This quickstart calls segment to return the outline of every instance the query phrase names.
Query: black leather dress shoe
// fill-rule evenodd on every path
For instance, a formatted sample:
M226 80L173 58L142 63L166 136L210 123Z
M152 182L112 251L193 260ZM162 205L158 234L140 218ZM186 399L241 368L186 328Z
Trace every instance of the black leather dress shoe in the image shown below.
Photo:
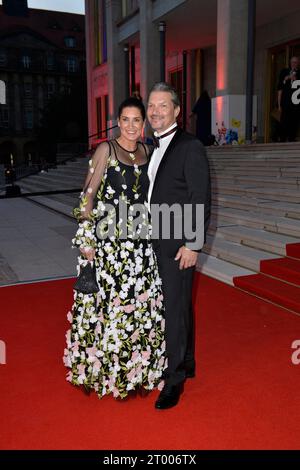
M183 383L179 383L181 384L174 385L170 385L166 384L160 394L156 402L155 403L155 408L158 409L167 409L176 406L179 401L180 396L183 391Z

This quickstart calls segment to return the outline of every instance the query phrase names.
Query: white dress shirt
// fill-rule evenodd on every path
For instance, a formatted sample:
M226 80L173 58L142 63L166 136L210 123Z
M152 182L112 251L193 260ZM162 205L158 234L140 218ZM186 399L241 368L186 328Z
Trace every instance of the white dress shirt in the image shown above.
M160 146L155 149L151 157L148 169L148 176L150 181L148 193L148 208L150 212L150 205L151 197L156 176L159 166L164 155L168 147L176 132L175 132L163 138L164 139L159 140ZM175 123L161 133L154 132L154 134L157 138L166 133L178 125L176 121Z

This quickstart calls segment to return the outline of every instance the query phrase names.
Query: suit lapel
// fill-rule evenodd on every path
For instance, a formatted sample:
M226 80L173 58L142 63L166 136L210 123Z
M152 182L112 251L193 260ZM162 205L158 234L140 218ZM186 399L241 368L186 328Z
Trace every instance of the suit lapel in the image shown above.
M160 174L161 170L166 163L168 156L172 151L177 143L178 140L183 131L181 130L183 129L179 128L178 129L175 134L166 150L158 167L154 183L152 193L153 194L156 184Z

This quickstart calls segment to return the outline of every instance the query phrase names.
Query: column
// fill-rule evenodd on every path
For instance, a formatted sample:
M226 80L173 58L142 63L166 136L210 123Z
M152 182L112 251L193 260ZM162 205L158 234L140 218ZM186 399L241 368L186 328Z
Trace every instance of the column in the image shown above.
M157 23L153 23L152 18L152 1L148 0L140 0L139 4L140 12L140 77L141 89L140 93L145 104L148 97L149 92L154 83L160 81L160 37L159 26Z
M216 89L216 97L212 101L212 130L220 144L227 143L245 143L246 101L247 56L248 11L248 0L218 0L217 25L217 66ZM256 125L256 97L254 97L253 120L253 124Z
M126 89L125 66L124 53L124 45L118 43L118 30L116 24L117 20L121 18L122 8L122 3L118 0L106 0L106 10L107 32L107 54L108 76L109 113L110 125L114 125L116 122L118 107L123 100L128 96L128 92Z

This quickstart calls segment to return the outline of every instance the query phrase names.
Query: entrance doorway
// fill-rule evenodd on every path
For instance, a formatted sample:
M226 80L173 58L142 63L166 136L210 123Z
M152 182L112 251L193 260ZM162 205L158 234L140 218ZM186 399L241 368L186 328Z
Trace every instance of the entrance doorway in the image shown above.
M290 58L294 56L300 57L300 39L277 46L269 49L268 58L268 68L266 88L266 98L265 121L265 142L279 142L279 118L277 110L277 91L279 75L281 70L286 67L289 67ZM300 140L300 128L298 128L297 140Z

